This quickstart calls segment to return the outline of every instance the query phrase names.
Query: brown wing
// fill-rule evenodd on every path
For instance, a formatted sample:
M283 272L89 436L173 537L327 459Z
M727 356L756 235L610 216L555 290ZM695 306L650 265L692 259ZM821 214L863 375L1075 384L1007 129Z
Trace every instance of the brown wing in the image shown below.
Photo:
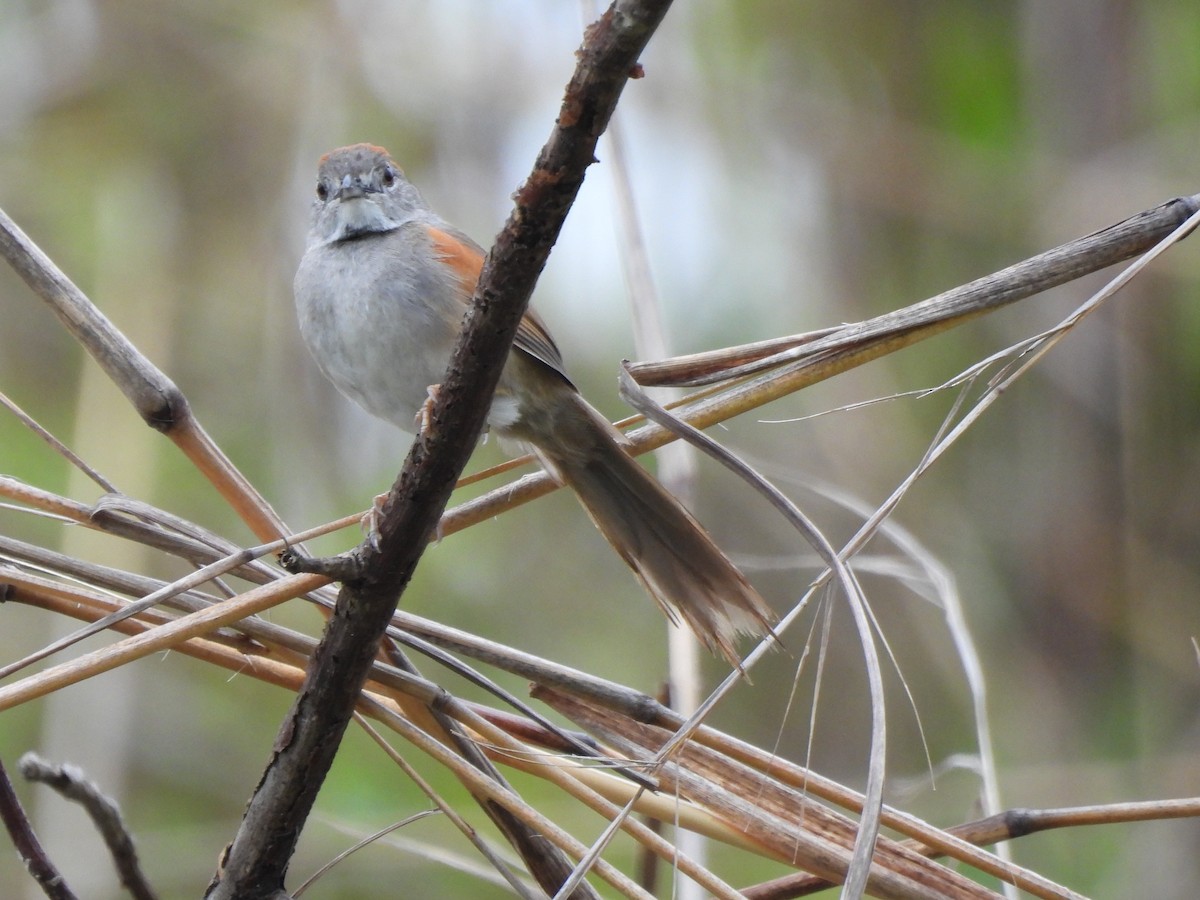
M436 254L456 271L463 289L463 302L468 301L477 283L485 255L483 249L466 235L454 229L426 226ZM519 324L514 343L517 348L538 360L569 381L560 352L541 318L532 309L528 309Z

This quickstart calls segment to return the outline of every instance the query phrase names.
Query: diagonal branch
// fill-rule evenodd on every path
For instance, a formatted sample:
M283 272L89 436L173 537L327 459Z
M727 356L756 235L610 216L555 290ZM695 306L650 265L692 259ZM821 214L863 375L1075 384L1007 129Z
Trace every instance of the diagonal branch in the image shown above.
M81 805L93 821L112 857L122 884L135 900L157 900L157 895L147 880L138 858L133 838L116 802L105 794L76 767L71 765L53 765L32 753L25 753L18 762L22 775L29 781L47 785L64 797Z
M48 306L127 398L144 422L169 437L210 482L260 539L269 540L285 534L287 530L272 508L205 431L181 390L137 348L5 213L0 209L0 254Z
M594 156L596 143L641 52L669 6L669 0L618 2L588 29L557 123L530 176L516 194L516 206L485 262L470 313L431 412L431 425L414 443L404 467L383 506L377 545L360 547L302 689L284 722L273 754L207 896L214 898L263 898L283 896L284 877L297 840L333 758L398 599L407 584L481 430L492 393L530 295Z
M720 382L669 406L680 419L697 428L704 429L1004 307L1151 250L1200 209L1200 194L1175 198L1112 225L925 300L865 321L657 362L631 364L628 369L641 386L710 384L719 370ZM558 486L546 472L533 473L449 509L439 531L451 534L557 490ZM673 432L654 423L626 433L631 454L653 451L674 439ZM514 467L515 461L495 467L492 472ZM477 482L490 473L472 476Z
M69 888L60 872L49 858L35 833L21 805L5 768L0 761L0 820L4 825L20 858L28 871L50 900L77 900L77 895Z

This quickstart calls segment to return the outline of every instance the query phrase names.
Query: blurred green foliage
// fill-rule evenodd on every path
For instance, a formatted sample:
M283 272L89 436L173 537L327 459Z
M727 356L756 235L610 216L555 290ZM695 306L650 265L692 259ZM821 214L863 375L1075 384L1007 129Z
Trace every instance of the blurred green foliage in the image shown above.
M292 317L290 279L301 250L314 162L325 149L360 139L388 145L438 209L486 244L548 131L581 34L576 4L554 2L232 3L51 0L0 5L0 204L183 390L208 429L297 529L361 508L395 476L407 440L332 394L302 350ZM684 352L861 319L918 300L1197 187L1194 141L1200 115L1200 6L1183 0L1091 4L709 0L674 8L644 59L647 77L628 86L622 108L637 198L675 349ZM1005 803L1016 806L1088 804L1193 794L1197 742L1196 613L1200 584L1200 375L1197 249L1184 243L1085 325L1007 396L907 498L896 517L953 575L984 660ZM0 756L9 768L29 748L81 765L118 795L162 896L196 896L234 829L289 697L170 654L0 717ZM447 540L430 551L405 602L413 610L652 692L665 672L661 619L569 498L553 497ZM820 479L875 504L918 462L953 399L945 394L785 424L764 424L944 381L971 362L1053 323L1103 282L1091 277L744 417L723 433L801 502L836 539L858 523L805 486ZM135 495L246 542L250 536L171 447L139 423L17 277L0 270L0 388ZM604 147L536 299L586 393L615 417L614 366L632 350ZM1090 896L1184 897L1199 879L1195 823L1174 822L1036 836L1017 843L1016 859ZM867 575L864 582L915 701L932 762L975 750L968 696L939 611L889 576ZM426 806L362 734L351 733L292 871L299 879L360 836ZM703 464L695 502L700 516L782 610L812 576L799 541L725 474ZM861 785L869 731L860 656L845 615L837 612L811 750L823 772ZM714 722L799 760L809 751L810 658L790 712L785 704L808 630L806 620ZM504 895L417 852L380 846L340 865L310 897ZM890 769L901 785L891 799L942 825L977 815L978 780L953 770L931 791L921 733L893 672L889 677ZM84 897L118 896L100 851L68 834L58 800L21 788L55 857ZM0 416L0 470L86 501L96 496L9 416ZM12 605L0 607L0 659L44 643L52 624ZM588 840L598 822L520 775L518 784ZM0 509L2 532L56 546L59 528ZM398 835L471 855L442 821L426 818ZM718 851L721 870L739 885L777 872ZM0 885L26 885L12 854L0 855ZM422 771L481 822L442 773L424 764ZM315 631L311 612L283 610L279 619ZM80 430L83 402L103 423ZM321 545L335 551L358 540L348 533Z

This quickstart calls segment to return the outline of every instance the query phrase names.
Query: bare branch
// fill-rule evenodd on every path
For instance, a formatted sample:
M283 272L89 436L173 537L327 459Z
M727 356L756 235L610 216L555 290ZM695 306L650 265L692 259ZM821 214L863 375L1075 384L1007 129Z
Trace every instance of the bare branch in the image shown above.
M117 803L105 794L76 767L68 765L54 766L32 753L27 753L19 760L18 767L27 780L47 785L65 798L79 803L92 819L112 857L122 884L136 900L157 900L157 895L150 886L141 868L132 836L124 821Z
M664 361L630 365L631 372L640 384L700 385L742 377L775 368L792 360L808 360L831 351L887 347L887 352L932 335L993 310L1046 291L1150 250L1200 209L1200 194L1171 200L1105 228L928 299L860 323L853 323L818 332L781 338Z
M382 510L377 546L365 545L357 551L361 578L345 585L302 689L281 730L277 746L208 894L212 898L254 898L279 896L297 839L336 752L399 597L407 584L481 430L492 393L535 284L594 156L596 143L641 52L669 6L668 0L617 3L589 28L556 125L529 178L516 194L516 206L484 264L471 311L430 414L431 427L418 436Z
M219 448L196 419L185 396L167 376L148 360L22 230L0 209L0 253L44 301L129 400L145 423L167 435L212 483L257 535L265 540L281 536L287 530L265 500Z
M0 819L2 819L19 857L31 875L51 900L77 900L77 896L66 884L61 874L46 854L21 806L3 763L0 761Z
M641 385L708 383L717 369L724 384L708 388L669 406L686 423L703 429L769 403L821 381L972 320L991 311L1148 251L1200 209L1200 194L1173 199L1085 237L1079 238L942 294L865 321L667 361L631 364L630 371ZM547 473L535 473L454 507L446 513L440 533L450 534L556 490L557 486ZM669 430L652 423L627 434L631 454L650 452L675 438ZM737 376L751 376L730 389L726 383Z

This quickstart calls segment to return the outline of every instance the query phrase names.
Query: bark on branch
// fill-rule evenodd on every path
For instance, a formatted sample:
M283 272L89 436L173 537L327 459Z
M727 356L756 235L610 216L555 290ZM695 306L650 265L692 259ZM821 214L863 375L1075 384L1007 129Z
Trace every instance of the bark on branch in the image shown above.
M596 142L608 122L627 79L637 71L637 58L667 10L670 1L617 2L587 31L574 76L568 85L557 123L530 176L515 195L516 206L484 264L471 311L431 413L431 427L416 440L383 508L377 544L357 550L355 577L344 585L304 684L280 730L275 749L207 896L214 898L276 898L285 896L284 879L298 838L346 728L360 690L399 597L408 582L480 432L502 366L531 293L594 156Z

